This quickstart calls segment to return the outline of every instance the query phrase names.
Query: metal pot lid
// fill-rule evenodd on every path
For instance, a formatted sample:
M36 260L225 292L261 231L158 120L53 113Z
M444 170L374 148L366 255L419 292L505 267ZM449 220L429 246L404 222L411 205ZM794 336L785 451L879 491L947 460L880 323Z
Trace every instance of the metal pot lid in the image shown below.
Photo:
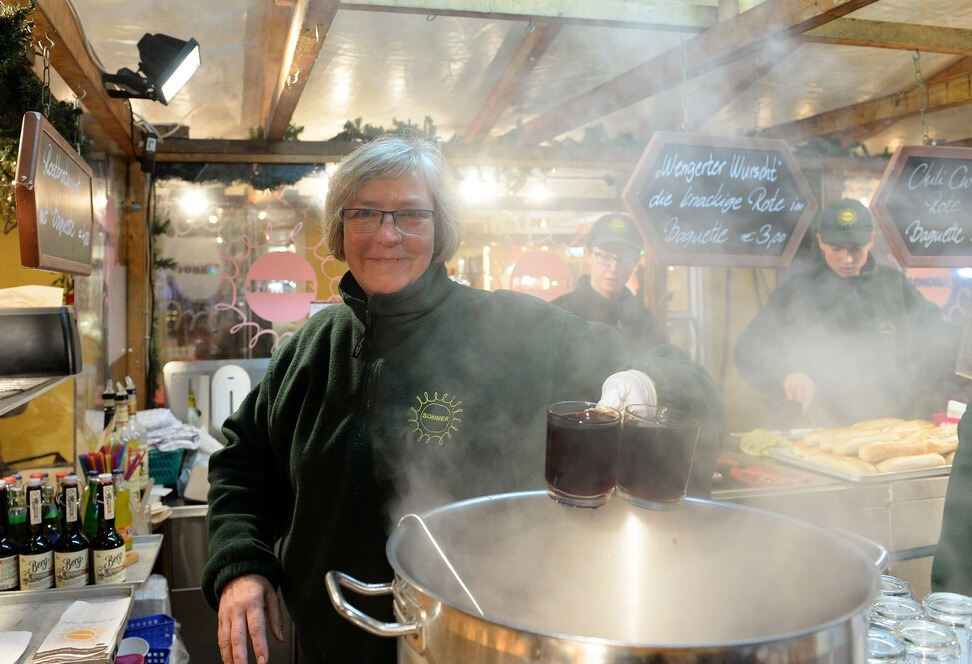
M569 508L550 500L544 492L526 492L483 497L455 503L427 512L421 516L492 624L555 638L586 639L627 646L720 647L793 638L839 624L861 613L878 592L879 576L873 560L862 549L830 531L763 510L689 498L675 511L645 511L616 498L597 510ZM398 576L422 593L475 617L479 615L415 520L406 520L388 539L386 554Z

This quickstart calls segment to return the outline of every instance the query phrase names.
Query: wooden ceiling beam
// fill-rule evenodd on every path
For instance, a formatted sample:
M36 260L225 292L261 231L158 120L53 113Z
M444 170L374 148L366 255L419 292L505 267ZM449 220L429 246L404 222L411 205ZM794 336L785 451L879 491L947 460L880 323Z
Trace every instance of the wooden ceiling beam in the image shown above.
M793 141L802 141L810 138L844 133L860 127L865 127L888 121L895 121L920 114L919 90L913 86L908 89L813 116L767 128L761 132L761 136L787 139ZM929 113L972 103L972 74L963 73L952 77L926 84L927 103L925 111Z
M281 61L290 22L291 8L277 3L271 4L263 2L255 4L251 12L247 15L244 38L247 46L244 57L244 68L241 107L241 124L246 129L262 127L270 107L281 66Z
M131 127L131 108L128 101L109 97L103 85L101 77L102 71L88 52L82 30L69 6L62 0L38 0L30 18L34 24L32 31L35 42L45 43L48 36L55 44L50 50L51 65L76 95L84 98L83 105L103 131L93 132L92 137L100 143L108 154L123 153L129 157L135 157Z
M315 63L324 40L338 9L338 0L299 0L293 9L288 36L274 92L264 125L264 135L270 139L281 139L286 131Z
M829 23L804 33L801 38L808 42L906 50L915 50L928 53L943 53L963 55L972 55L972 30L897 22L843 18Z
M469 144L486 138L493 126L515 98L538 62L561 29L561 24L553 23L540 23L535 25L535 29L524 36L516 52L481 106L479 111L467 127L461 138L463 143ZM500 52L497 57L503 57Z
M450 16L498 20L531 20L535 22L559 22L563 23L653 29L668 29L698 32L709 28L718 22L718 7L679 0L554 0L341 0L341 9L421 14L431 16Z
M675 47L623 73L536 116L522 126L521 140L526 143L539 143L596 120L676 85L685 77L692 78L745 56L776 40L783 39L813 29L872 3L877 0L768 0L747 11L725 21Z

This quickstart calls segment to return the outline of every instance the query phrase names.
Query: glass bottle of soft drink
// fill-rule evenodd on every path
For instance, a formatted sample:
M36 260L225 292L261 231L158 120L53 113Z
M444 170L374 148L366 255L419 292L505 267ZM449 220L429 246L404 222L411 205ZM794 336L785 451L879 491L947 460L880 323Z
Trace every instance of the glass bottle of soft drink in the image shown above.
M142 489L148 485L149 475L148 440L148 431L140 422L137 416L138 403L137 396L137 390L134 382L130 376L126 376L126 388L128 404L129 420L137 442L137 450L142 459L136 471L129 480L129 488L135 496L140 498Z
M82 515L82 526L84 535L91 541L97 532L99 507L98 498L98 472L93 470L87 472L87 487L85 491L84 508Z
M7 483L0 481L0 591L16 590L19 582L17 548L9 532L8 499Z
M20 590L37 590L50 588L54 585L53 568L53 545L45 532L43 521L42 498L42 478L32 477L27 481L26 496L28 519L28 535L19 547Z
M45 481L41 486L42 498L43 522L44 531L52 543L56 543L60 533L60 516L55 497L56 496L54 487Z
M81 530L79 489L77 479L74 475L63 478L62 495L63 518L60 536L54 546L55 583L57 587L83 586L89 584L89 567L90 543Z
M124 539L126 551L132 549L132 521L131 494L128 483L124 477L124 470L115 468L112 473L115 496L115 527Z
M115 498L111 475L107 473L98 475L98 501L100 508L98 515L98 527L96 535L91 541L93 576L95 584L103 584L124 583L126 575L124 565L125 555L125 542L115 527Z
M106 388L102 395L103 401L103 428L107 429L112 423L115 411L115 394L113 390L112 381L109 377L106 383Z

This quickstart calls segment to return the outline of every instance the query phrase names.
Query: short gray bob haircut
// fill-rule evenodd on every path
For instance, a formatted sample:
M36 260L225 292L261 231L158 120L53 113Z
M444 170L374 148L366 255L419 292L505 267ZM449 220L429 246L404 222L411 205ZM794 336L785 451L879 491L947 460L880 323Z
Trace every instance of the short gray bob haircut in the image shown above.
M329 178L322 225L324 237L330 251L338 259L344 261L343 230L340 214L341 209L350 203L364 183L375 178L398 178L417 172L424 180L431 196L434 212L434 250L431 260L433 264L447 261L454 255L460 245L459 206L449 169L440 149L435 143L423 137L384 135L356 149L344 158Z

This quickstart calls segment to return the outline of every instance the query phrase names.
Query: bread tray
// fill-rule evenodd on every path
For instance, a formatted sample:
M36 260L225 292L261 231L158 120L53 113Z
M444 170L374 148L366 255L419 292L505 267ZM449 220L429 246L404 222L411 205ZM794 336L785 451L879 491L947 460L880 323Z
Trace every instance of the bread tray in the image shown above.
M913 479L948 475L951 469L951 465L904 471L877 473L872 475L862 475L854 474L837 469L815 464L802 457L796 455L790 447L773 447L768 450L771 458L800 468L852 482L864 484L870 484L909 479Z

